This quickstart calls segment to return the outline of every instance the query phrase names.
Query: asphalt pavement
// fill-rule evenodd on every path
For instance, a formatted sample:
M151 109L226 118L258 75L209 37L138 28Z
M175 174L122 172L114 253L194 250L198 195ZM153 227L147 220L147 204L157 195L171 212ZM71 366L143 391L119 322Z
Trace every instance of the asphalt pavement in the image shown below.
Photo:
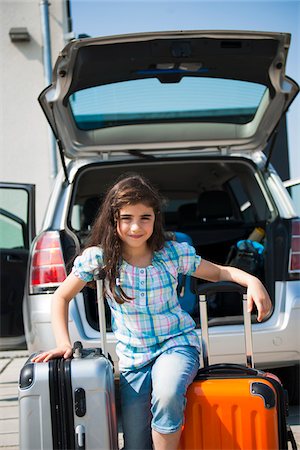
M19 450L19 440L18 419L19 415L18 408L18 381L20 369L28 358L28 354L27 350L14 351L0 351L0 449L15 450ZM299 448L300 450L300 410L299 406L291 406L288 421L292 429ZM119 442L121 443L122 437L119 435ZM290 450L292 447L288 446Z

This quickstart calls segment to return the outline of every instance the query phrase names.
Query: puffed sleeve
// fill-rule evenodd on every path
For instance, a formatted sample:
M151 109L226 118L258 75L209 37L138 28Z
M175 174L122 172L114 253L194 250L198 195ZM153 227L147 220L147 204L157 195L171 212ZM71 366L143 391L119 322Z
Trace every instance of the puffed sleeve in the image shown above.
M196 270L199 265L201 261L201 256L197 255L194 247L189 244L185 242L180 243L175 241L170 241L168 244L174 258L175 254L178 266L178 272L183 274L190 275Z
M75 276L86 282L91 282L93 279L93 273L96 268L103 265L103 253L102 248L94 246L95 247L90 247L84 250L83 253L76 258L73 265L72 272Z

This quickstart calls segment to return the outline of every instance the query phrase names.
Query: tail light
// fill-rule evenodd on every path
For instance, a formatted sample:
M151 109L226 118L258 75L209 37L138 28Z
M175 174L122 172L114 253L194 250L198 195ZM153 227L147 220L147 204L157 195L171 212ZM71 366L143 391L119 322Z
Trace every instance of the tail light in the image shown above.
M289 268L289 273L292 279L299 279L300 277L300 219L294 219L292 222L291 245L290 251Z
M53 231L49 232L45 232L40 235L35 243L33 248L30 269L30 293L33 294L47 292L53 292L67 276L61 245L60 237L58 231Z

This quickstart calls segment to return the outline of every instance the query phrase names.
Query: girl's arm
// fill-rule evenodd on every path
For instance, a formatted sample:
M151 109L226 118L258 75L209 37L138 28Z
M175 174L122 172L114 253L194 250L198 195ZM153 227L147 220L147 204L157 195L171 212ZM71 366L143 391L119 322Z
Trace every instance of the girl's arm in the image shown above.
M201 262L192 276L213 282L222 281L229 281L237 283L243 286L247 287L247 293L248 311L252 310L254 304L256 305L258 312L258 322L262 321L265 316L268 315L272 307L272 304L269 296L265 288L259 279L254 276L234 267L217 265L206 260L202 259Z
M56 357L62 357L67 358L72 355L72 346L69 335L68 326L68 312L69 302L73 299L76 294L82 290L86 283L71 273L53 294L52 305L52 325L57 347L48 351L42 353L32 359L33 362L45 362Z

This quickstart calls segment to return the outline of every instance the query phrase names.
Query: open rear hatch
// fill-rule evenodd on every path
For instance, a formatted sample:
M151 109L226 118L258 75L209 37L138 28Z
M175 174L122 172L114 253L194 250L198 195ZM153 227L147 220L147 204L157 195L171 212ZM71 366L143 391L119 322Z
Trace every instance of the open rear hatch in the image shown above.
M298 92L299 86L285 75L286 60L291 36L286 33L227 31L176 31L137 34L74 40L63 49L55 65L52 84L41 93L39 100L65 156L73 159L95 155L104 152L160 152L172 150L200 149L231 152L251 151L264 148L280 119Z

